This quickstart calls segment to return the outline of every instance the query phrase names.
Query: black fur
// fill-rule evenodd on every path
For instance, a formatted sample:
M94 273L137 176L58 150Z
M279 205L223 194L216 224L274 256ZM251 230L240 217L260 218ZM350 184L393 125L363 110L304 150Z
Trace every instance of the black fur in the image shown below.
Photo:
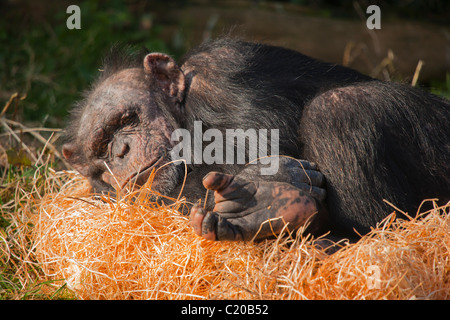
M450 153L450 102L409 85L378 81L347 68L318 61L288 49L225 39L205 44L187 56L185 65L188 70L192 67L203 77L208 85L204 92L187 93L186 102L186 127L190 128L193 120L201 119L208 128L280 128L280 153L315 162L326 178L328 194L327 203L333 227L347 234L354 234L354 228L363 235L394 210L384 199L413 216L424 199L439 197L442 202L450 200L450 177L449 173Z
M230 39L221 39L206 43L188 54L182 67L186 80L184 98L176 114L164 95L149 87L155 101L173 128L184 127L192 131L194 121L201 120L205 129L280 129L280 154L315 162L326 178L328 194L327 203L331 223L330 228L354 236L354 230L364 234L394 210L384 199L413 216L424 199L437 197L443 202L450 200L450 105L449 101L408 85L379 81L342 66L324 63L288 49ZM191 193L193 201L205 194L200 179L208 172L218 168L235 174L240 166L191 166L185 191ZM106 63L104 71L87 95L108 76L124 68L137 67L142 68L142 56L113 55ZM82 101L67 132L69 140L78 131L80 116L83 111ZM201 87L193 91L190 80L195 77ZM178 195L178 188L172 194Z
M83 92L82 99L78 101L70 113L69 121L66 128L63 132L63 139L66 143L73 142L80 127L81 123L80 124L81 117L84 112L87 105L87 100L94 90L104 81L114 74L122 70L129 68L142 68L142 62L145 56L149 52L145 48L135 51L132 47L120 44L114 44L104 56L98 76L88 89Z
M302 115L303 106L319 92L327 89L360 81L371 81L368 77L357 72L338 65L323 63L291 50L283 48L228 39L221 39L204 44L187 56L184 65L192 66L208 85L204 92L187 93L186 104L186 124L187 128L196 119L201 119L207 128L240 128L244 129L275 128L280 129L280 152L296 157L301 156L301 147L297 138L300 119Z
M383 200L386 200L411 216L415 215L419 206L423 200L437 197L444 203L450 200L450 177L449 173L450 153L450 105L448 101L406 85L375 81L368 83L361 83L328 91L318 96L306 107L300 126L300 138L304 145L303 157L317 163L327 180L328 206L333 225L338 226L348 233L354 228L364 234L395 209Z

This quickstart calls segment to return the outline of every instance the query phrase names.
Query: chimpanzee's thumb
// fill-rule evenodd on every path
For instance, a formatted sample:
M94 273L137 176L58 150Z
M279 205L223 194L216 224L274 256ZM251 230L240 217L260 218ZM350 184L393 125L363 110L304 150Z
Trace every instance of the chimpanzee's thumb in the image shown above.
M204 177L202 181L205 188L210 190L219 191L219 192L223 190L229 186L232 181L233 181L234 177L233 175L216 172L212 171L214 172L210 172L206 175Z

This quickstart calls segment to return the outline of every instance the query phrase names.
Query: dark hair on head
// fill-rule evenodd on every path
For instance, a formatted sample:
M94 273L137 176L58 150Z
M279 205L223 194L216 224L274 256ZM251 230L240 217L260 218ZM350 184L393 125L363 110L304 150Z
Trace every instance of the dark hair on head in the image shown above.
M63 140L66 142L72 142L75 140L80 124L80 119L87 104L87 99L96 88L104 81L112 75L122 70L132 68L143 68L143 63L144 57L150 52L145 48L137 49L130 45L117 43L112 46L104 56L102 60L102 66L99 70L99 73L97 77L88 89L84 90L81 100L75 103L70 113L69 121L63 133Z
M111 47L102 60L102 68L99 70L101 71L99 77L95 83L96 84L100 83L107 78L113 74L119 71L130 68L143 68L143 61L145 56L149 53L149 49L143 48L136 50L133 46L116 43Z

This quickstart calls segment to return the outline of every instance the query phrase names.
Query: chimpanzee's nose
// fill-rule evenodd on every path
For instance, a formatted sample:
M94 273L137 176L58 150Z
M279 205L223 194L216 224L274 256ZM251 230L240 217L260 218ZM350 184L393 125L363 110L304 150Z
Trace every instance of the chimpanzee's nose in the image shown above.
M115 157L122 158L129 152L130 148L128 144L128 143L125 142L116 148L117 152L115 152Z

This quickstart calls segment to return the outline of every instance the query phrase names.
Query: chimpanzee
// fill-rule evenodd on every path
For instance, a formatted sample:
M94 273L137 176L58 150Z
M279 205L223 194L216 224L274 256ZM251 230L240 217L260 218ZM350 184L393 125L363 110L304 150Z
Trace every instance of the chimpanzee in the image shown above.
M113 53L106 60L99 78L74 110L66 134L67 141L63 148L63 155L81 174L87 177L96 192L106 192L143 184L152 176L152 190L175 198L181 191L191 203L205 197L205 188L215 191L206 207L196 205L191 208L191 223L196 233L211 240L245 240L266 238L281 231L285 225L291 231L309 222L308 232L319 233L330 230L336 234L349 237L366 233L394 210L388 202L413 216L423 200L436 197L445 202L449 200L450 128L450 101L404 84L379 81L342 66L321 62L289 49L227 38L206 42L189 53L181 67L167 54L151 53L132 55ZM176 144L171 134L182 128L193 134L200 121L202 134L214 128L226 134L227 129L278 129L279 171L272 175L261 175L258 168L263 165L216 163L183 163L172 160L170 154Z

